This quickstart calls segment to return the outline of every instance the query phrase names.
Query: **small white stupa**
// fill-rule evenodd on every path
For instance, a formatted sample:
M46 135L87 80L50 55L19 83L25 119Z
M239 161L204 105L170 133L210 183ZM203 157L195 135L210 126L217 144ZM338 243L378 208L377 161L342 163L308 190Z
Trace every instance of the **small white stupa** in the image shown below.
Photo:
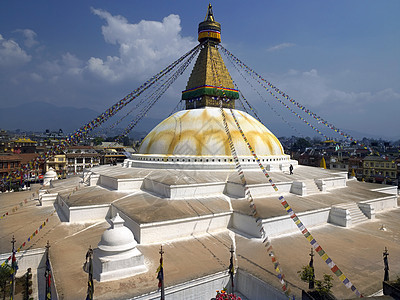
M124 220L117 214L111 221L111 227L104 232L98 245L98 249L94 249L93 268L94 278L100 282L116 280L132 276L141 273L146 272L147 268L144 264L144 255L136 248L137 243L131 230L124 226Z
M43 182L43 186L50 186L51 181L53 180L57 180L58 178L57 174L53 168L51 166L48 171L45 173Z

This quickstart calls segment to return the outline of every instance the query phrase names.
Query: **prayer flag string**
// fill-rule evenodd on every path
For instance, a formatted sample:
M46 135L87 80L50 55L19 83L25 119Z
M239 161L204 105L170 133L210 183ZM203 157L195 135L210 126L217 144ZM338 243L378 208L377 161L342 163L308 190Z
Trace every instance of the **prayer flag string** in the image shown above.
M26 240L26 241L21 244L16 250L16 252L20 252L24 246L25 247L30 241L32 241L35 236L46 226L49 221L49 218L54 215L54 214L56 211L55 209L46 219ZM5 267L3 266L8 263L11 260L12 256L9 256L1 265L1 267Z
M307 229L284 198L283 196L280 196L279 199L282 205L285 209L287 213L296 225L307 240L329 267L334 274L339 278L345 286L353 291L358 297L362 297L362 295L343 273L339 268L317 242L315 239ZM232 109L230 109L231 114L239 131L241 134L244 141L257 163L259 167L264 174L275 191L278 192L278 188L271 178L255 152L249 141L245 135L239 124L237 119Z
M16 212L18 210L26 204L28 203L28 199L25 199L22 201L17 205L13 207L11 211L12 211L12 213ZM7 212L5 213L0 216L0 220L4 218L9 215L10 215L10 212Z
M262 242L266 248L268 254L271 258L272 263L275 271L278 273L277 277L281 285L282 291L290 298L295 299L294 295L291 295L291 290L284 278L285 277L282 271L280 264L269 239L262 223L262 219L258 213L256 207L255 203L247 184L242 167L241 166L239 160L233 141L226 118L224 110L222 107L222 100L220 100L220 109L222 117L223 123L224 128L227 135L228 141L230 148L231 154L233 158L235 163L235 167L237 171L243 187L245 192L245 197L248 201L251 212L252 217L254 218L258 228L261 235ZM220 85L222 86L220 79L217 72L217 68L213 59L212 51L210 51L210 56L212 64L213 73L216 79L218 80Z
M197 48L189 57L175 72L166 82L162 84L160 89L159 89L153 94L158 93L154 99L152 99L148 105L142 109L135 119L131 121L124 131L120 136L116 138L115 142L121 141L124 137L128 135L129 133L137 124L143 117L147 115L148 112L160 98L165 92L175 81L187 68L189 66L193 59L199 52L200 48Z
M3 184L6 181L22 177L28 170L37 169L41 163L45 163L47 159L63 151L67 146L76 144L86 136L91 131L106 121L113 116L128 104L141 95L145 91L167 74L171 72L174 68L188 57L199 50L203 44L200 44L195 47L186 53L177 60L155 75L148 80L139 87L116 103L94 119L86 124L46 152L40 155L29 163L22 166L20 169L7 174L1 177Z
M347 134L332 124L328 122L321 117L314 113L303 105L296 101L288 95L269 82L235 56L229 51L221 45L219 45L224 54L225 54L238 64L242 68L246 70L260 80L266 83L268 87L262 85L272 96L280 102L287 108L292 111L287 105L282 102L279 98L272 90L273 90L301 110L310 116L314 118L317 122L322 124L349 140L366 149L371 150L370 148L364 145L348 134ZM300 117L297 113L296 115L299 117L308 125L318 132L318 133L322 134L319 130Z

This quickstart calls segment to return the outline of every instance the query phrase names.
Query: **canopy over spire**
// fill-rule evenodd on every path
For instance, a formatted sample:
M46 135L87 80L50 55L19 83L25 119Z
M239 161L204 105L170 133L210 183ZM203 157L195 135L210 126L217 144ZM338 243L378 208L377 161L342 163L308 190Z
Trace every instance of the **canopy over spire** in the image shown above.
M213 42L220 43L221 41L221 24L215 21L212 9L212 5L210 3L208 6L207 14L204 21L199 24L198 31L198 41L201 42L208 40L215 41Z

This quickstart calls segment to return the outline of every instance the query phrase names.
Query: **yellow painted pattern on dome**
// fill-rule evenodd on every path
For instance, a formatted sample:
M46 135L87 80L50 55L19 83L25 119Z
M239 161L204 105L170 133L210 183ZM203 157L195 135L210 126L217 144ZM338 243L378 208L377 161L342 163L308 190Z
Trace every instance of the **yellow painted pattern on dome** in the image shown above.
M199 109L182 111L176 113L160 123L145 137L139 150L139 154L177 155L204 156L231 156L228 140L223 125L220 109L213 107L208 107L203 109ZM234 110L236 116L240 125L246 136L258 155L262 156L277 155L284 155L283 149L278 139L263 125L251 116L246 113L240 111ZM240 133L237 128L229 110L226 110L227 120L236 150L239 156L249 156L251 155Z

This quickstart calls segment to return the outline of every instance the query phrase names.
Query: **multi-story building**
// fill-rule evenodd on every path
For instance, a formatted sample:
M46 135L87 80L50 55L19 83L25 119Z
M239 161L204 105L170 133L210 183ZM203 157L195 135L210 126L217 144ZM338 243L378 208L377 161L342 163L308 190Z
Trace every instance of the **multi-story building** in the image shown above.
M19 155L11 153L1 153L0 156L0 191L4 191L16 187L20 186L21 182L21 175L11 177L10 179L6 179L9 174L15 171L19 171L20 169L22 159Z
M127 152L131 152L135 151L131 148L127 151L126 147L122 145L116 143L110 142L103 142L101 146L96 146L97 152L98 150L101 154L101 163L102 165L107 164L111 164L123 162L127 157L125 154Z
M368 156L364 158L363 165L363 174L365 181L377 183L392 184L396 182L397 176L397 166L394 158L385 157L385 158L378 156Z
M45 169L46 173L50 168L53 168L56 172L59 178L64 178L66 177L67 167L66 155L64 154L57 154L47 159L45 165Z
M21 163L22 158L19 155L11 153L1 153L0 156L0 178L2 178L12 172L15 171L19 170Z
M100 165L100 154L91 146L70 146L66 152L67 164L67 174L69 175L82 173L84 168L89 168Z
M12 141L13 152L16 153L35 153L37 144L37 142L25 137L20 137L17 139Z
M364 174L363 171L364 170L363 165L363 158L354 156L353 156L348 159L348 171L350 176L352 172L353 169L357 179L360 180L362 179Z

